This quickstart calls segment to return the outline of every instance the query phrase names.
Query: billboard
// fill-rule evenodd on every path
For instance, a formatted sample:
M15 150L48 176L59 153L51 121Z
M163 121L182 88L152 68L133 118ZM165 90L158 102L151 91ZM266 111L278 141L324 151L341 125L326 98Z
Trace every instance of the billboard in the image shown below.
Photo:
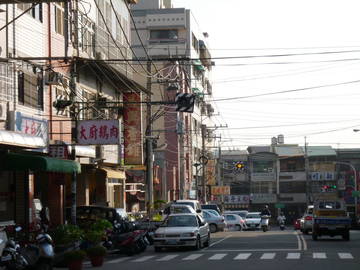
M83 145L118 145L120 142L120 120L82 120L77 122L77 143Z
M212 186L211 189L211 195L229 195L230 193L230 186Z

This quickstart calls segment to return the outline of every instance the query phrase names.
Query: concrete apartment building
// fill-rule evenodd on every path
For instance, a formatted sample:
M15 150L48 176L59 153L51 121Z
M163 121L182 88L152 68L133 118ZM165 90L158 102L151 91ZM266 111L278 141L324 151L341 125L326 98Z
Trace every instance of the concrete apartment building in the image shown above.
M154 98L162 99L164 96L173 98L176 92L196 94L197 97L193 113L177 113L168 111L163 118L154 123L153 129L160 139L158 144L167 146L162 150L158 150L155 159L161 169L167 168L164 174L167 189L171 192L162 197L167 199L186 198L194 194L196 175L199 185L204 177L207 185L211 183L215 184L215 175L209 179L206 175L206 165L202 168L193 166L201 160L200 156L210 156L211 151L205 150L208 146L212 145L214 135L210 127L212 127L211 116L214 112L213 105L206 100L211 99L212 91L210 78L212 64L207 42L208 33L202 33L190 10L182 8L173 8L171 0L164 1L158 0L145 0L132 7L132 12L136 25L132 30L133 48L136 56L142 59L150 58L155 59L159 70L169 70L174 67L173 73L163 84L153 83L151 88L154 93ZM177 83L179 88L173 92L168 90L172 82ZM177 77L175 81L170 80ZM162 71L163 76L167 75ZM211 161L211 166L215 166Z

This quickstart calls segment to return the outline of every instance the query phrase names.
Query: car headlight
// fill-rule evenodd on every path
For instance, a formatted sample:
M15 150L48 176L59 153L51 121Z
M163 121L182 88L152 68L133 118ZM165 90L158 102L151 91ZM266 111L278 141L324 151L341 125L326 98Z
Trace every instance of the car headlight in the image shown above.
M181 234L181 237L194 237L195 235L195 233L193 232L191 233L185 233Z
M164 238L165 236L166 235L162 234L155 233L155 238Z

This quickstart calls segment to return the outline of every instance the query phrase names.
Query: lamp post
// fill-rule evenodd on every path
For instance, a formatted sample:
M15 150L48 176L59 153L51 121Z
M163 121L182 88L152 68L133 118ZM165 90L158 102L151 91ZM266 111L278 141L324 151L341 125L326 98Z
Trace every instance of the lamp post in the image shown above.
M195 197L197 201L199 199L198 192L198 174L199 168L201 165L201 163L195 163L192 165L196 168L195 183L196 196Z

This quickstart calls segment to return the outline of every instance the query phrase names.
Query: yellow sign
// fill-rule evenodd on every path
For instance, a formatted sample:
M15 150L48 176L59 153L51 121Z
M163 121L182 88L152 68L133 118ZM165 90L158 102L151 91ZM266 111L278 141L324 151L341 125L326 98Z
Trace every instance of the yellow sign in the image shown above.
M230 195L230 186L212 186L211 189L211 195Z

